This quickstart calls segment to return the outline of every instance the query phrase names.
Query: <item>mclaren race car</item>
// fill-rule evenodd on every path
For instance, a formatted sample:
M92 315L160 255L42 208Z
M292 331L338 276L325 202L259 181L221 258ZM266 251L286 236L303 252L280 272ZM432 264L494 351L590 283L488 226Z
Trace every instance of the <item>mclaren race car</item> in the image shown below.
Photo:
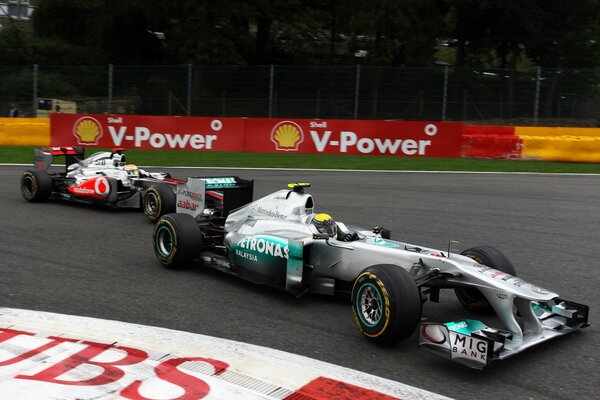
M235 195L237 209L227 208L214 210L204 202L206 187L202 180L191 178L177 189L178 203L191 203L195 210L178 208L178 212L162 216L155 224L153 236L155 256L167 268L186 267L196 260L202 264L256 283L283 289L297 296L312 293L333 295L347 293L350 297L354 319L363 335L372 342L390 344L408 338L418 329L419 344L457 362L476 368L483 368L493 361L511 356L539 343L588 326L588 306L561 299L557 294L517 277L512 263L496 248L489 246L473 247L458 254L452 250L452 242L447 250L439 250L392 240L390 231L379 227L364 229L333 221L327 214L315 214L314 198L304 191L310 184L298 183L254 201L247 196ZM440 289L452 289L461 303L470 310L493 310L503 326L498 328L489 327L479 320L467 319L442 323L422 322L422 304L426 301L439 302ZM235 190L230 193L223 193L225 203L229 194L235 194Z
M59 199L84 203L103 204L116 208L142 208L148 219L153 222L164 214L175 211L175 190L177 183L184 183L182 181L171 179L169 175L161 172L147 172L132 164L127 164L124 149L115 149L111 152L98 152L84 159L84 149L80 147L45 147L34 151L34 168L24 172L20 183L22 196L30 202L41 202L50 199ZM49 169L55 156L65 156L65 172L51 172Z

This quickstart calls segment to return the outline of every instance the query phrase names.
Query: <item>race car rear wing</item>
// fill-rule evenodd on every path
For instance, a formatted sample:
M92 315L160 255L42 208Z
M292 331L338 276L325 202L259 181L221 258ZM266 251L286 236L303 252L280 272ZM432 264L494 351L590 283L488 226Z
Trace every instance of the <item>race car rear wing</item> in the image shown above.
M79 162L84 159L84 148L82 147L68 146L70 147L43 147L40 149L34 149L34 168L42 170L48 170L48 169L52 163L54 156L65 156L65 170L71 164Z
M240 207L249 203L253 200L253 180L248 180L237 177L213 177L209 178L201 178L204 180L206 190L212 190L223 193L223 209L224 217L227 217L230 212Z
M203 210L205 206L205 200L207 196L212 198L219 202L223 212L223 217L227 217L230 212L246 204L250 203L253 199L253 180L247 180L236 177L231 176L227 177L188 177L187 181L182 183L177 184L176 197L176 212L189 214L195 217L199 215Z

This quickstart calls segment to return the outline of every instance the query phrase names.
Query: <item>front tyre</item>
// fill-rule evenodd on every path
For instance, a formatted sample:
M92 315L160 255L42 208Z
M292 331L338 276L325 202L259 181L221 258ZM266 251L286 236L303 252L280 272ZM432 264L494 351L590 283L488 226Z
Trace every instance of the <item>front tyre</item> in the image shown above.
M20 185L22 195L27 201L34 202L42 202L48 200L52 192L52 179L48 172L44 170L32 169L34 170L28 170L24 172L21 178Z
M186 214L168 214L163 216L156 222L153 235L155 256L162 265L168 268L180 268L188 266L198 257L202 246L202 237L200 229L194 218L190 215Z
M155 222L163 215L175 212L176 200L175 195L170 187L164 184L160 185L151 185L144 193L142 200L142 207L145 215L151 222Z
M364 336L370 340L379 344L391 344L409 338L421 320L421 297L414 280L407 271L397 265L382 264L366 268L356 279L352 291L352 309L355 321Z
M466 250L461 253L479 263L514 276L516 276L516 271L510 260L504 254L494 247L490 246L478 246ZM458 299L464 307L472 311L487 312L492 311L492 307L488 301L478 289L474 288L456 288L455 293Z

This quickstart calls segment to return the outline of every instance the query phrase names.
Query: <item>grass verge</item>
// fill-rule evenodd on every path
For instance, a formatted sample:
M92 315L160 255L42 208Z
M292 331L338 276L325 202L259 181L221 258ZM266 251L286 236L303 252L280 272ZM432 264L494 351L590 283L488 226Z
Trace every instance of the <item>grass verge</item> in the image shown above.
M521 160L454 159L450 158L413 158L393 156L341 155L282 153L255 153L155 150L127 150L128 161L140 165L173 166L228 167L285 168L332 169L387 170L444 171L520 172L567 173L600 173L600 163L574 163ZM33 163L33 147L26 146L0 146L0 163ZM88 149L85 154L90 154L104 149Z

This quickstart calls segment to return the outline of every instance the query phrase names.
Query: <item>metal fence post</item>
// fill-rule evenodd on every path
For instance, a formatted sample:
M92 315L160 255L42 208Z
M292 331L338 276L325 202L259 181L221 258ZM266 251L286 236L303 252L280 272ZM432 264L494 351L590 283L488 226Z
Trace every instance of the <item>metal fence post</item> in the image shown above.
M270 70L269 91L269 97L268 114L269 118L272 118L273 113L274 85L274 66L272 63L270 66Z
M359 102L360 81L360 65L358 64L357 63L356 70L355 92L354 107L354 119L357 119L358 114Z
M448 66L444 66L444 70L443 89L442 110L442 116L441 121L446 121L447 100L448 75Z
M538 124L539 112L540 91L541 81L541 67L537 66L536 83L535 93L534 108L534 114L533 118L534 120L534 124L537 125Z
M37 113L38 93L38 68L39 68L38 64L34 64L33 67L33 80L32 87L33 85L32 98L32 115L33 117L37 117Z
M187 89L187 116L191 115L192 93L192 88L193 70L193 66L190 62L190 64L188 64L187 77L187 84L188 82Z
M109 64L108 79L108 90L107 109L107 113L112 113L113 93L113 64Z

